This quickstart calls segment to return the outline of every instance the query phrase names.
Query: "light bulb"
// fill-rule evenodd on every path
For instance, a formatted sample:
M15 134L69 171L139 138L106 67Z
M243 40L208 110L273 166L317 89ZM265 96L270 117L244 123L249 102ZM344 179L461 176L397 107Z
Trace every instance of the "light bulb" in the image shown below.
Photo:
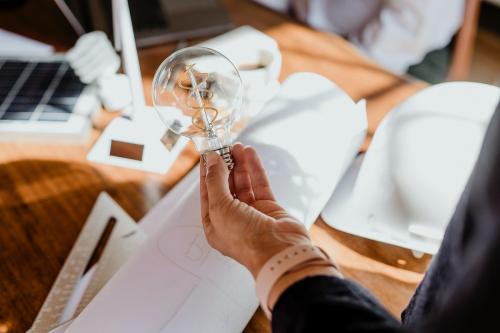
M223 158L229 168L233 168L233 160L231 154L232 137L231 132L232 125L239 117L242 102L243 86L241 78L237 68L227 57L212 49L201 47L189 47L177 51L164 60L156 72L153 82L153 103L161 119L168 128L171 137L182 135L192 140L198 150L202 155L209 151L215 151Z

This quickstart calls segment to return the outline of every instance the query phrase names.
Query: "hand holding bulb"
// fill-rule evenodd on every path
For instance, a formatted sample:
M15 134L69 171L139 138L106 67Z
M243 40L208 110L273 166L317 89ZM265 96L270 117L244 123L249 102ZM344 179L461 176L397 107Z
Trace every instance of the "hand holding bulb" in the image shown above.
M233 155L236 163L234 169L230 172L225 166L221 158L215 153L211 152L207 153L207 165L200 164L200 184L201 218L205 234L210 245L225 255L231 257L246 267L256 279L264 264L277 253L292 246L312 244L307 231L303 225L286 211L276 200L272 191L271 186L257 152L254 148L236 143L233 148ZM291 285L307 276L322 275L342 276L330 263L323 261L312 262L282 276L274 285L270 291L267 301L267 306L272 310L280 295Z
M242 264L256 277L262 266L270 257L284 249L291 246L311 243L309 236L304 226L297 220L285 211L276 200L272 191L268 178L255 148L236 143L233 148L233 155L236 163L234 169L230 172L224 166L220 157L212 152L207 153L207 165L200 164L200 188L202 224L209 244L223 254L231 257Z

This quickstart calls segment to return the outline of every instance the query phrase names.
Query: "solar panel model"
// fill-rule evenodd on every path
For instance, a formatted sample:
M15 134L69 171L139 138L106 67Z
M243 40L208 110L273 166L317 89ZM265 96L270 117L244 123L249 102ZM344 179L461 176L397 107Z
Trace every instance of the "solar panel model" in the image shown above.
M91 125L90 116L99 109L99 103L93 86L89 86L82 83L62 56L55 56L48 59L29 59L23 60L8 58L0 58L0 140L14 140L44 142L57 141L58 144L83 142L89 132Z

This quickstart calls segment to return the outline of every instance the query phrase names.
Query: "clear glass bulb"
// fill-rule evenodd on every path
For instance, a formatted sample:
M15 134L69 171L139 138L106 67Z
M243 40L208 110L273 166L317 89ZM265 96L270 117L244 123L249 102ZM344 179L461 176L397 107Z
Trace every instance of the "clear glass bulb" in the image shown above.
M161 119L172 133L188 137L193 141L198 151L202 154L208 151L215 151L222 156L230 168L232 168L231 147L232 141L231 128L234 122L239 118L242 101L243 85L238 69L230 60L220 53L212 49L201 47L189 47L177 51L164 60L156 72L153 82L153 103Z

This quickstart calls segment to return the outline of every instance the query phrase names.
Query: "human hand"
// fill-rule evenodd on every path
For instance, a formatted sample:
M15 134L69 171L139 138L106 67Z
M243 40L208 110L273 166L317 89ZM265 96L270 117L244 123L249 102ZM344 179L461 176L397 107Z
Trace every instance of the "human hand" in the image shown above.
M290 246L311 243L307 230L293 217L288 214L276 201L271 189L267 176L255 149L249 146L244 147L240 144L234 144L232 152L235 165L230 173L221 157L216 152L209 152L206 156L206 167L200 162L200 188L202 221L206 237L210 245L225 255L231 257L242 264L256 277L264 263L275 254Z

